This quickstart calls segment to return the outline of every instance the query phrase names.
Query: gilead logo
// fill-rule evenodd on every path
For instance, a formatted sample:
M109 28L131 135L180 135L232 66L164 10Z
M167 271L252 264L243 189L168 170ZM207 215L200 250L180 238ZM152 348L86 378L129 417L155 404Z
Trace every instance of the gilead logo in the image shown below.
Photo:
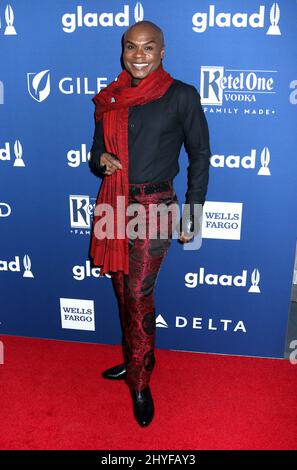
M50 74L49 70L45 70L38 73L27 73L27 79L28 91L32 98L38 102L44 101L48 96L50 92Z
M124 5L123 11L118 13L110 12L105 12L99 13L91 12L85 13L83 10L83 6L78 5L75 13L65 13L62 17L63 32L70 33L75 32L77 28L88 27L112 27L114 26L125 27L129 26L129 5ZM141 2L137 2L134 9L134 18L135 22L143 20L143 8Z
M97 77L91 80L87 77L64 77L59 80L58 84L59 91L64 94L69 95L78 94L93 95L100 92L102 88L106 87L107 83L107 77ZM33 99L40 103L46 99L47 99L51 91L50 70L44 70L37 73L27 73L28 92ZM54 84L55 88L57 85Z

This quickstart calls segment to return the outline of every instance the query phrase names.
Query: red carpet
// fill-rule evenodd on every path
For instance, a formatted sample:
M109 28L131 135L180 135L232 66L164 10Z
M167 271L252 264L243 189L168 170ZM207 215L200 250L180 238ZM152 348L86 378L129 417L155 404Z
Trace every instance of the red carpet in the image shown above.
M297 402L296 398L297 368L285 360L274 360L156 350L156 365L150 382L157 415L148 428L140 428L133 417L130 393L125 383L104 380L100 375L101 370L121 362L121 347L2 336L5 352L4 365L0 365L1 380L0 403L0 449L156 449L160 450L169 449L297 449Z

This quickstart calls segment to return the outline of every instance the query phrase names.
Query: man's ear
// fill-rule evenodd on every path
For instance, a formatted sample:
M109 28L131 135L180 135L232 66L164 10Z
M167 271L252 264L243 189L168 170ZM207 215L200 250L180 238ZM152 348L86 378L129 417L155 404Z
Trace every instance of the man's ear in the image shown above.
M165 54L165 49L162 49L161 52L161 59L163 59Z

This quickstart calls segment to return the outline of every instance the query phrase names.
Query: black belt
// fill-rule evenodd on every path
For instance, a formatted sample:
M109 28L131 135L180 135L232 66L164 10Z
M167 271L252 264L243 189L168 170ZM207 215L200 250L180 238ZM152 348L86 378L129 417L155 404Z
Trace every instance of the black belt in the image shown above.
M144 193L146 194L150 194L164 191L169 190L172 188L171 184L168 182L161 182L159 183L154 183L142 184L140 188L140 186L136 186L130 185L129 190L129 194L133 196L133 195L137 195L141 194L141 189L142 187Z

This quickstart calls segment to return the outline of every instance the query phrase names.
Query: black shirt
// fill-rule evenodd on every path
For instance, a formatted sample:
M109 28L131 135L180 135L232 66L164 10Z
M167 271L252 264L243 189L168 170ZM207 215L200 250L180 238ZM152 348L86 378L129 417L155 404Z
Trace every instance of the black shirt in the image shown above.
M209 144L209 134L207 121L200 102L200 95L194 86L175 79L161 98L143 105L134 106L129 108L128 128L129 178L129 183L158 182L173 178L179 173L179 166L178 159L183 142L189 159L186 203L199 203L204 204L209 176L209 168L211 152ZM100 164L100 155L105 152L102 121L97 121L91 151L90 165L92 169L97 169Z

